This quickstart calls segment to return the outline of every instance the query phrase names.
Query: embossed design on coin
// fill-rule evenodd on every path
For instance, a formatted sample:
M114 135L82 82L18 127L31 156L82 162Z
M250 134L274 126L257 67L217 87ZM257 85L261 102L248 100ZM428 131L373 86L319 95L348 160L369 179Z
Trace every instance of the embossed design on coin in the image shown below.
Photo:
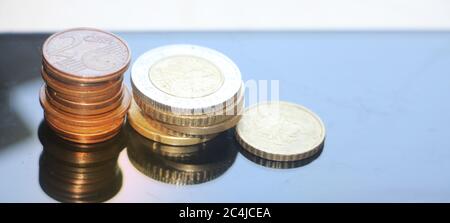
M221 53L212 49L193 45L169 45L153 49L139 56L133 64L131 75L131 83L136 96L140 98L154 108L164 112L175 114L204 114L217 111L222 110L224 105L229 105L236 101L239 95L244 89L239 69L233 61Z
M49 38L44 45L43 52L44 59L52 66L61 71L75 76L90 77L102 76L115 73L126 67L130 59L130 53L126 44L119 38L111 34L99 30L80 28L57 33Z
M223 84L224 79L219 69L213 64L205 59L199 57L182 55L180 56L174 56L162 59L156 63L150 68L149 77L152 82L157 88L166 93L177 97L190 98L197 98L209 95L217 91Z
M284 102L267 102L249 108L245 111L243 116L236 129L238 139L245 149L254 154L267 159L280 160L285 161L302 159L311 156L313 152L316 152L323 143L325 136L325 129L323 124L319 117L304 107L295 104Z

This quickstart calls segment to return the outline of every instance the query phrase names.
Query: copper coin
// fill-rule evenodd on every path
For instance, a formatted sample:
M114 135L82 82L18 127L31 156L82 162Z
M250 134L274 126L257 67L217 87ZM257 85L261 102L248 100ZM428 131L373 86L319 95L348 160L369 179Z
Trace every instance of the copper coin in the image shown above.
M88 103L76 101L72 101L60 96L60 95L53 91L49 91L47 87L46 89L46 94L54 100L58 102L58 103L70 108L77 109L90 109L94 110L104 108L114 103L118 102L123 96L123 88L122 88L112 97L106 100L97 102Z
M90 96L86 97L81 94L75 95L69 95L59 92L56 90L47 85L46 90L47 88L48 93L53 94L51 95L55 98L63 98L63 99L75 102L84 103L94 103L103 101L107 100L111 98L111 93L114 93L112 92L107 93L109 94Z
M106 113L115 109L120 106L120 105L124 96L123 92L120 96L120 99L113 102L107 105L106 107L94 109L80 107L78 108L73 108L65 105L57 101L50 95L46 91L47 100L55 107L59 109L68 113L88 116L91 115L98 115Z
M83 80L77 81L67 80L49 67L47 63L43 59L42 64L42 70L49 76L54 80L55 80L64 84L70 85L76 87L93 87L101 85L108 85L108 83L112 83L117 81L122 78L124 73L118 73L113 76L109 79L101 82L86 82Z
M67 77L67 75L58 70L53 67L43 58L42 63L43 66L47 72L54 74L54 76L56 76L59 81L62 81L68 83L89 84L95 84L110 81L118 78L123 75L128 68L128 66L124 69L118 72L113 74L106 78L107 77L97 80L86 79L78 78L80 79L75 79L72 77Z
M94 143L103 142L114 137L115 136L119 133L122 126L120 126L116 129L109 130L101 133L89 134L74 133L66 130L62 129L48 120L46 120L50 128L54 130L58 135L60 137L66 140L67 140L78 143Z
M87 83L100 82L111 79L112 76L122 73L126 70L130 62L131 54L126 42L119 37L111 33L96 29L90 28L76 28L60 32L54 34L47 39L43 45L43 60L50 69L55 71L63 78L70 81L78 81Z
M41 68L41 75L42 73L44 79L49 79L52 81L67 87L82 91L89 90L99 90L99 88L107 88L114 84L117 84L117 82L121 82L123 79L123 74L113 79L107 81L94 83L78 82L69 82L63 79L60 79L58 75L55 74L48 70L47 67L43 66Z
M48 102L45 91L46 86L45 84L41 87L40 94L40 101L41 105L44 109L44 110L47 115L51 115L63 120L70 124L81 126L103 125L111 122L111 120L119 119L124 117L131 103L131 95L126 87L124 85L124 97L120 106L114 110L105 114L88 116L73 114L65 112L54 107Z
M118 119L111 122L110 124L101 126L87 126L89 127L81 126L75 126L66 124L63 120L61 120L55 119L50 116L48 116L44 115L45 119L55 125L56 125L62 129L66 129L74 133L86 134L90 134L101 133L108 130L118 128L116 127L122 125L123 121L123 119Z
M111 92L117 92L121 88L122 82L122 78L118 79L116 82L110 83L106 85L99 85L95 87L84 88L82 87L71 86L58 81L52 78L45 70L41 69L41 74L43 78L47 85L56 91L62 93L66 95L71 95L73 96L86 98L89 97L96 97L100 95L106 95L111 96Z

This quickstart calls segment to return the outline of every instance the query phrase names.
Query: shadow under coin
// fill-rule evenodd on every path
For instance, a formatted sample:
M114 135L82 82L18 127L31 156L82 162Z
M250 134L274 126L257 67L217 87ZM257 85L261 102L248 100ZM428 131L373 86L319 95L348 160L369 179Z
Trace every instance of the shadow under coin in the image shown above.
M265 159L257 156L249 152L242 148L239 149L239 152L245 157L249 160L255 163L266 167L280 169L288 169L301 167L306 165L312 162L318 158L321 154L325 145L322 144L317 152L313 155L309 157L302 160L294 161L277 161Z
M43 120L40 125L38 131L39 138L43 147L39 163L39 180L41 187L46 194L58 201L63 202L102 202L108 200L117 194L122 185L122 174L117 162L119 154L126 145L126 135L123 130L115 137L105 142L94 144L79 144L67 141L57 136Z
M190 185L203 183L217 178L227 171L235 161L237 154L237 148L233 141L233 135L229 132L222 133L213 139L207 142L190 146L174 146L162 144L148 139L140 135L128 125L127 130L129 135L128 139L127 152L129 158L134 167L147 176L161 182L178 185Z

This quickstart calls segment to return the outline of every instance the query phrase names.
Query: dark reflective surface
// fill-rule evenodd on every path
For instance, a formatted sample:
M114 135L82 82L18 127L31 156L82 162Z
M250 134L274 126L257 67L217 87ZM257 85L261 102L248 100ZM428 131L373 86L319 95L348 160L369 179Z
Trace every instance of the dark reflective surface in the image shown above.
M147 176L153 179L166 183L178 185L183 185L198 184L210 181L222 175L234 163L238 150L237 145L230 130L221 134L215 138L207 142L191 146L170 146L146 139L140 135L129 126L128 127L129 142L127 148L127 155L134 167Z
M239 150L240 152L243 156L257 164L270 168L283 169L288 169L301 167L309 164L318 158L321 154L323 150L323 146L322 146L317 153L312 156L302 160L296 161L277 161L265 159L257 156L245 150L241 147Z
M109 185L112 191L98 190L97 195L73 196L74 187L78 193L87 182L77 173L85 171L74 157L65 153L78 154L77 150L56 140L39 140L38 132L43 116L37 95L42 82L39 72L41 44L48 35L0 35L0 202L19 202L92 201L107 200L111 202L339 202L357 201L390 202L450 201L450 143L449 139L450 107L450 33L421 33L417 32L381 33L286 32L286 33L139 33L121 35L130 45L134 59L149 49L166 44L179 43L198 44L221 51L235 61L242 71L244 80L280 80L280 99L304 105L318 114L323 120L327 129L326 145L320 156L307 165L289 169L268 168L257 164L238 154L235 158L218 160L226 168L217 168L218 175L212 180L198 182L157 177L151 178L137 170L128 157L128 148L123 149L118 156L117 165L111 164L100 165L99 181ZM158 165L180 174L181 179L196 179L196 166L206 167L188 159L196 156L195 148L184 154L175 153L170 150L145 150L153 153ZM124 80L129 87L129 72ZM84 191L95 191L103 186Z

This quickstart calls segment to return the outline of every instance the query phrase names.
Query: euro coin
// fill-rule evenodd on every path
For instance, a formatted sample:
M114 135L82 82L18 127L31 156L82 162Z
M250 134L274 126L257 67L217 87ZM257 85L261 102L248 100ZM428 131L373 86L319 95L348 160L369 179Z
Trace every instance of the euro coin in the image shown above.
M195 136L191 136L184 134L176 134L172 131L163 127L162 125L155 120L145 116L135 102L133 102L128 112L128 122L138 133L147 138L164 144L171 145L184 146L197 144L208 141L217 135Z
M46 67L59 75L63 79L69 81L88 83L100 82L113 79L122 74L127 69L131 57L131 53L126 43L122 39L115 35L101 30L90 28L76 28L60 32L54 34L47 39L43 45L43 62Z
M149 51L140 56L132 66L131 77L133 92L137 92L134 97L140 97L142 101L160 111L180 115L192 115L207 114L216 111L223 110L225 105L236 102L242 90L242 85L241 74L237 66L227 57L221 53L208 48L192 45L170 45L157 48Z
M236 127L236 138L243 148L250 153L268 160L283 161L293 161L306 159L314 155L322 149L325 141L325 128L323 123L319 117L307 108L293 103L277 101L267 102L254 105L245 110L240 121Z

